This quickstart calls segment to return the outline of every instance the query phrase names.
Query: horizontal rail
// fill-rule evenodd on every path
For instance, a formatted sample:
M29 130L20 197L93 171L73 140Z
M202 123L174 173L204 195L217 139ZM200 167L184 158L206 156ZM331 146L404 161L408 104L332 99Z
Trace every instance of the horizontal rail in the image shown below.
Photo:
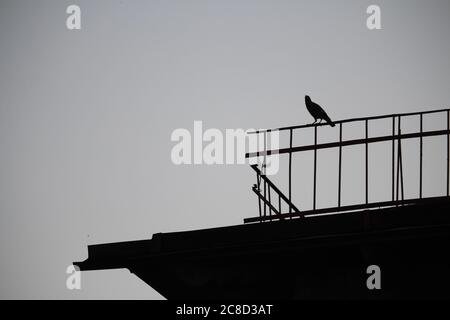
M450 111L450 109L439 109L435 110L425 111L420 112L402 113L386 115L375 116L367 117L356 118L333 121L334 124L347 123L360 121L371 120L377 120L395 117L402 117L420 115L444 112ZM292 130L317 126L327 126L327 123L321 123L317 124L312 124L293 126L283 127L272 129L264 129L246 132L249 134L255 134L273 131L279 131Z
M409 205L420 204L435 203L441 201L450 201L450 197L446 196L441 197L435 197L400 200L379 202L372 203L366 204L352 205L337 207L333 207L313 210L303 211L300 213L285 213L280 215L269 217L253 217L244 219L244 223L251 223L265 221L272 219L272 220L276 220L286 218L300 217L305 217L318 215L332 213L338 213L345 212L368 209L377 208L393 207L400 205Z
M265 156L295 152L308 151L321 149L334 148L342 146L348 146L369 143L375 143L379 142L396 140L401 139L410 139L415 138L437 136L442 135L446 135L450 134L450 130L439 130L435 131L430 131L414 133L405 134L374 137L366 139L362 139L348 140L340 142L322 143L323 144L301 146L297 147L263 151L257 152L246 153L246 158L250 158L254 157Z

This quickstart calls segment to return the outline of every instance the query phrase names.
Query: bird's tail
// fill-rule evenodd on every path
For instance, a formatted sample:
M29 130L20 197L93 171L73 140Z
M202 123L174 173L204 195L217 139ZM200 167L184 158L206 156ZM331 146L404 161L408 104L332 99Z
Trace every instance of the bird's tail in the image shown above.
M327 116L326 117L324 120L332 127L335 127L335 125L331 119Z

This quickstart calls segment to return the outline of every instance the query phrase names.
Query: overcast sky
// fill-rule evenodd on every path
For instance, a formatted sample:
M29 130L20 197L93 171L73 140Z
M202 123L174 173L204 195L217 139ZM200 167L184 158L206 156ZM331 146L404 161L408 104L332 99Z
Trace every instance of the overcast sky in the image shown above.
M212 166L175 166L171 161L171 134L176 127L192 130L194 120L202 120L205 128L264 128L308 123L312 121L304 106L304 95L308 94L323 106L333 119L446 108L450 101L450 19L449 0L343 1L232 0L52 1L0 0L0 298L162 298L153 289L126 270L99 271L82 273L82 290L66 290L66 269L72 262L87 259L87 244L150 238L153 233L196 229L242 223L243 218L257 215L256 199L250 189L254 179L253 171L246 165ZM438 193L446 186L439 169L445 165L440 154L435 163L427 160L427 167L434 168L427 176L428 194ZM74 3L82 7L81 30L69 31L66 27L66 7ZM366 26L366 9L371 3L381 6L382 30L369 31ZM320 187L326 185L318 205L324 206L332 204L335 183L326 179L332 168L326 168ZM312 191L296 185L299 206L307 209ZM382 198L387 187L380 181L373 186L373 199ZM356 159L347 163L346 172L363 168ZM438 140L429 151L439 150L443 145ZM406 188L414 188L415 182L407 181Z

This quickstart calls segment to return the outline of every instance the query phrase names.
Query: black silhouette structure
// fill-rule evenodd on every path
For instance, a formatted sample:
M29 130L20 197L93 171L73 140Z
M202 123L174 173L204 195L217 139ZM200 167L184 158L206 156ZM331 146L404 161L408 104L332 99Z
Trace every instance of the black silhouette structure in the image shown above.
M252 165L258 179L252 189L258 199L259 216L244 219L244 225L171 233L158 233L148 240L92 245L88 247L88 260L74 263L82 270L126 268L136 275L168 299L369 299L450 298L450 257L448 253L450 241L450 165L450 109L390 115L336 121L339 138L336 142L318 143L318 129L325 124L295 126L275 129L290 133L289 146L270 151L264 144L264 151L248 152L245 157L265 158L273 154L289 155L288 196L265 174L264 166ZM424 137L446 137L447 166L441 177L446 180L446 192L440 196L423 197L423 149ZM343 148L365 145L365 198L363 204L341 205ZM391 197L382 202L369 202L368 149L373 143L388 143L393 153L385 155L391 160ZM337 193L336 207L316 208L316 192L317 150L336 148L339 155ZM298 181L292 177L292 153L314 151L313 209L302 209L294 204L291 185ZM401 145L404 140L414 140L419 142L419 194L412 198L405 198L403 179L403 157ZM343 141L342 130L346 123L362 122L365 126L364 138ZM392 122L392 131L389 135L369 136L369 122L382 119ZM381 290L369 290L367 286L367 269L372 264L381 268ZM314 129L314 145L293 146L293 131ZM423 130L423 118L430 114L438 114L446 118L446 127L427 131ZM418 118L420 128L415 132L402 133L402 118L413 117ZM250 134L267 135L272 130L259 130Z
M335 125L320 105L312 101L308 95L306 95L305 98L305 104L307 109L311 115L315 120L313 124L315 124L320 119L319 123L323 122L321 121L323 120L331 126L334 127Z
M265 158L273 154L289 156L288 163L288 196L284 195L276 185L261 171L257 165L251 165L257 175L256 188L252 188L258 197L259 216L245 219L244 223L279 220L322 214L326 214L412 204L416 204L423 200L423 148L424 138L444 136L448 139L446 148L447 158L446 172L442 174L446 181L446 192L444 197L449 197L450 175L450 109L431 110L431 111L396 114L340 120L334 123L339 125L338 141L334 142L318 143L318 128L327 124L311 124L248 132L252 134L268 136L272 131L289 132L289 146L269 151L264 144L264 150L246 153L246 158L254 158L263 157L263 167L265 162ZM342 169L343 163L342 150L349 147L363 145L365 153L364 162L365 197L363 203L343 206L341 202L342 196ZM387 155L391 163L391 198L384 201L369 202L369 145L386 143L391 145L391 153ZM325 208L317 208L317 174L318 150L338 149L338 165L337 202L336 206ZM313 207L309 210L300 210L293 204L292 193L292 169L293 163L292 154L299 152L307 152L314 151L313 166ZM418 154L419 162L418 182L419 192L418 197L405 199L404 188L402 143L404 140L417 140L420 146ZM314 143L309 145L293 146L294 131L306 129L314 128ZM381 120L391 122L392 129L390 134L369 137L369 122ZM343 140L343 129L346 124L354 124L357 123L364 123L364 134L363 138L348 140ZM439 130L424 131L423 126L424 118L428 115L438 115L446 119L446 127ZM402 122L403 118L417 118L419 125L417 132L402 133ZM289 209L288 212L281 212L281 204L286 204ZM275 196L274 201L270 198L273 192ZM435 201L439 201L441 197L436 197Z

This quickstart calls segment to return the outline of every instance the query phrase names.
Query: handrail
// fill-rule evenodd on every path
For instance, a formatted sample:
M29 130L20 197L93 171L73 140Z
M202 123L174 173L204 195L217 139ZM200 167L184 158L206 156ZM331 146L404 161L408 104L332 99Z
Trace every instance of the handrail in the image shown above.
M385 119L395 117L402 117L429 114L450 111L450 109L436 109L434 110L418 112L402 113L374 116L354 118L333 121L334 124L347 123L360 121ZM283 127L271 129L263 129L252 131L247 132L247 134L255 134L268 132L273 131L278 131L293 130L297 129L313 127L322 126L327 126L327 123L318 123L316 124L311 124L292 126Z
M257 190L253 190L258 196L260 211L259 217L245 219L244 222L262 222L288 218L303 217L314 215L398 205L403 205L424 200L423 193L423 149L424 137L446 136L447 140L446 152L447 156L446 177L446 198L450 199L450 109L439 109L420 112L416 112L347 119L333 122L338 126L339 137L337 141L318 143L318 127L329 124L312 124L254 131L248 134L264 133L264 150L246 153L245 158L263 157L263 167L266 162L266 156L281 154L289 154L289 165L288 198L259 170L258 165L251 166L256 172L258 178L264 178L264 195ZM341 206L342 182L342 149L347 146L365 145L364 165L365 169L365 201L359 204ZM374 143L391 141L392 145L391 158L391 197L390 201L374 202L369 202L369 145ZM339 148L337 197L337 207L323 208L316 208L317 190L317 176L318 150L333 148ZM312 210L300 210L292 204L292 153L304 151L314 151L313 166L313 188L312 192L313 200ZM419 198L405 200L402 146L402 141L406 139L418 139L419 143L419 149L417 153L419 157ZM276 130L289 130L289 147L268 150L266 144L266 134ZM423 124L424 115L445 112L446 122L446 129L438 128L441 130L424 131ZM364 120L364 138L346 140L342 139L343 124ZM369 120L386 119L392 119L392 132L388 135L381 135L369 137ZM293 146L293 130L302 128L314 128L314 144ZM419 129L411 133L402 133L402 117L420 116ZM281 203L277 211L271 204L270 195L271 188L277 193L279 198L284 200L289 206L289 213L281 213ZM266 183L269 187L268 202L266 198ZM261 199L264 204L264 215L261 214ZM270 215L266 217L266 205L270 210ZM277 214L272 216L272 210ZM258 188L260 183L258 179Z
M334 148L341 146L347 146L363 144L368 143L372 143L402 139L402 140L422 137L426 137L437 136L441 135L450 134L450 130L437 130L435 131L427 131L420 133L413 133L397 135L382 136L364 139L344 140L341 142L334 142L301 146L297 147L277 149L273 150L261 151L246 153L246 158L250 158L254 157L265 156L288 153L317 150L321 149Z

